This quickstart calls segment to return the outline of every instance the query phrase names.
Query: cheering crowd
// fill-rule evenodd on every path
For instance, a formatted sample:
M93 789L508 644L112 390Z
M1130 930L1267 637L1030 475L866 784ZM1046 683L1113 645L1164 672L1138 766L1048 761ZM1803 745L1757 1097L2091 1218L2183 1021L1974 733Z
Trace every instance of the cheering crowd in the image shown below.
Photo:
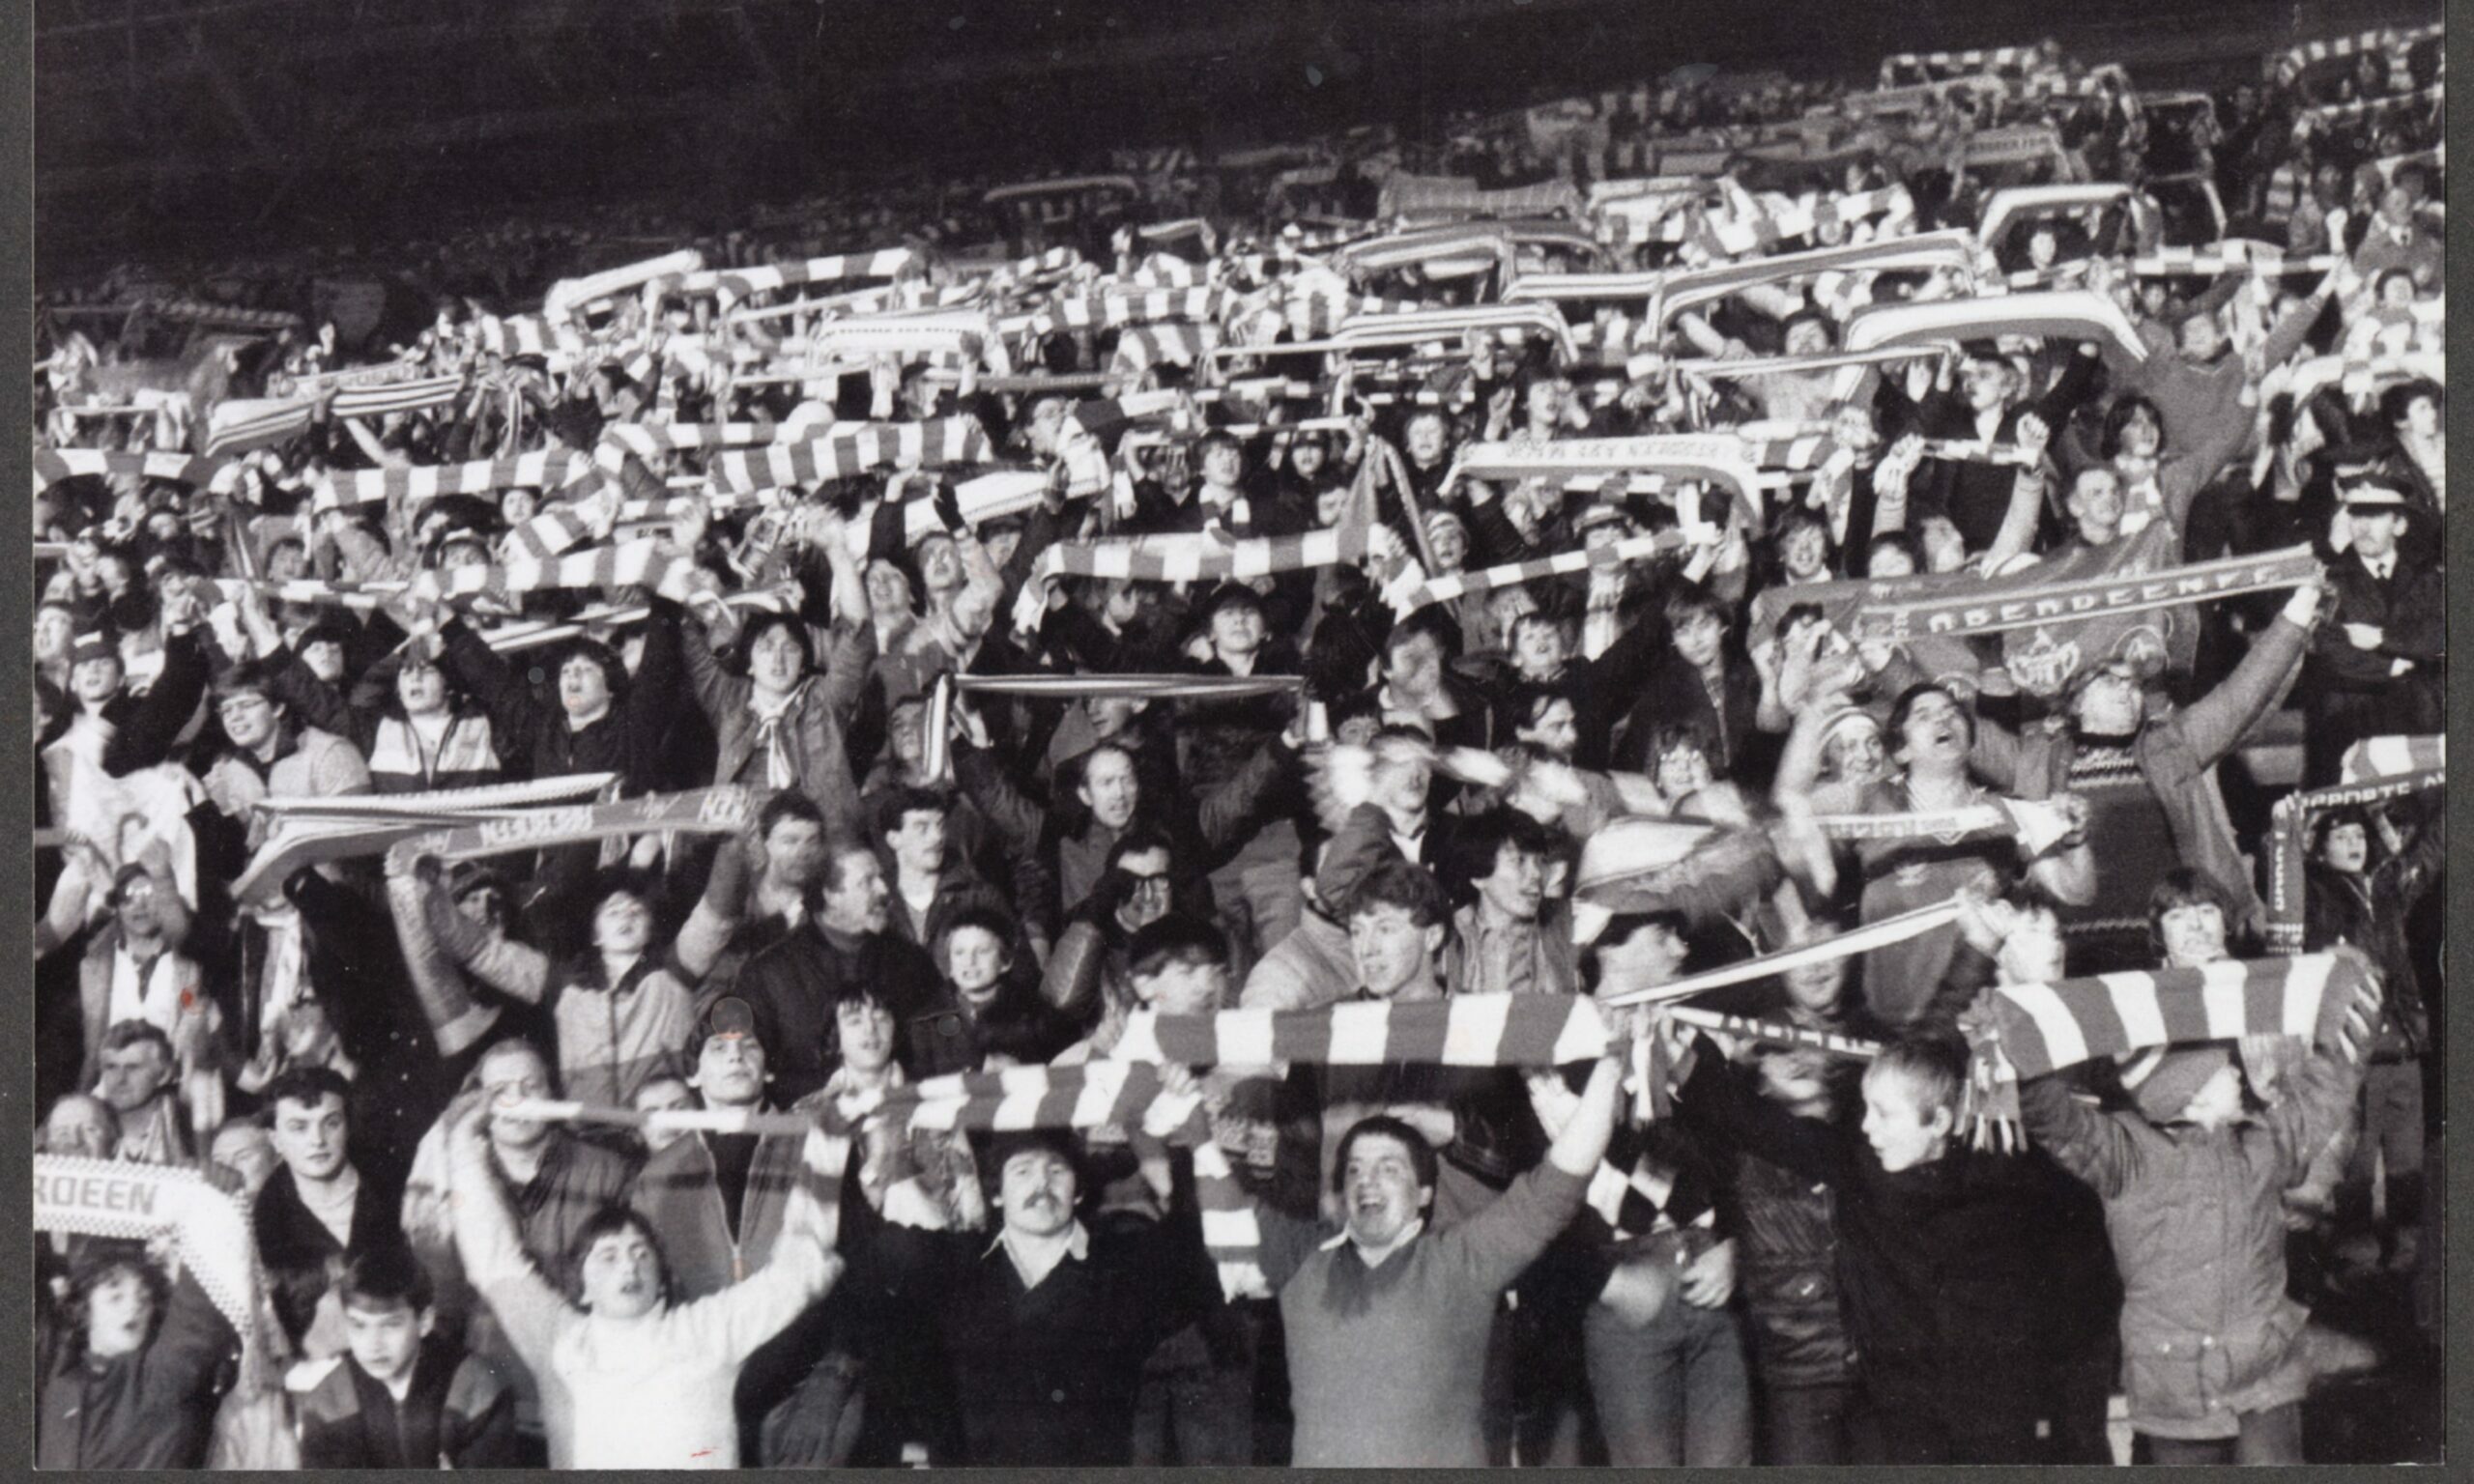
M2436 1338L2444 644L2438 27L2245 58L2215 94L2150 93L2047 45L1889 59L1875 90L1687 73L1403 141L1383 131L1008 186L821 203L650 257L519 228L430 250L413 321L373 300L216 302L125 275L50 301L36 448L38 1462L45 1468L1279 1464L2302 1462L2306 1399L2343 1369L2425 1364ZM2372 1349L2311 1316L2385 1293L2413 1317Z

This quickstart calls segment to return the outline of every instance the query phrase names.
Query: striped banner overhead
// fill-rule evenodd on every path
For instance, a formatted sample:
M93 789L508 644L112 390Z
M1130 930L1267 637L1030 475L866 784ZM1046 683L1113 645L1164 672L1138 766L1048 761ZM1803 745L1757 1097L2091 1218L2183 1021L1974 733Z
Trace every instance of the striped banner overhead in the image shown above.
M946 671L938 675L930 690L922 729L924 743L921 768L925 779L949 780L953 707L962 695L1000 695L1050 700L1073 700L1108 697L1159 700L1221 700L1301 692L1306 680L1300 675L1219 676L1144 673L1048 673L1014 675L968 675Z
M1058 543L1042 553L1025 581L1016 603L1015 625L1023 632L1035 632L1044 613L1049 581L1061 576L1188 584L1210 579L1240 580L1357 561L1366 556L1367 541L1365 526L1355 525L1298 535L1233 540L1212 533L1136 537L1087 543Z
M1655 435L1625 438L1554 440L1543 443L1485 442L1467 445L1459 456L1460 471L1469 477L1495 480L1571 475L1609 475L1642 471L1720 482L1736 492L1754 511L1758 509L1757 480L1742 439L1720 435Z
M483 595L503 597L548 589L602 589L624 586L645 586L673 601L684 601L692 593L696 564L692 556L657 540L639 540L545 558L526 557L483 565L461 566L442 571L423 570L414 589L429 597L453 598Z
M554 283L543 298L542 315L553 322L568 317L572 311L591 305L609 298L636 290L654 280L696 272L705 267L702 253L688 247L662 256Z
M252 807L272 821L262 844L231 890L236 901L265 905L279 899L283 882L303 868L327 862L384 853L395 843L446 821L469 821L539 806L590 798L616 788L617 774L592 772L518 783L403 794L263 799Z
M880 355L913 355L935 352L969 355L973 344L991 371L1002 376L1011 372L1004 346L993 320L985 313L948 310L931 313L894 314L829 322L816 327L810 334L810 350L813 355L851 357Z
M1207 325L1181 324L1152 324L1127 327L1118 334L1113 362L1136 372L1165 364L1189 366L1207 357L1219 340L1215 327Z
M1568 329L1560 314L1546 304L1498 304L1468 307L1420 310L1403 313L1352 316L1332 337L1342 347L1353 350L1410 345L1430 341L1455 341L1472 331L1536 333L1554 339L1568 357L1571 348Z
M1858 312L1848 324L1843 343L1852 351L1938 339L1959 340L2012 334L2055 336L2083 340L2109 339L2133 360L2145 360L2149 350L2113 299L2088 290L2057 290L1974 299L1874 305Z
M1500 224L1488 222L1402 233L1350 245L1339 250L1333 259L1333 268L1352 277L1413 267L1426 270L1430 275L1466 275L1492 267L1510 268L1513 254L1510 237Z
M1686 542L1682 532L1670 530L1517 563L1506 564L1472 572L1452 573L1430 578L1390 599L1396 614L1402 618L1432 605L1545 579L1650 559L1681 550Z
M202 451L210 460L283 442L305 432L311 424L314 410L309 402L293 399L229 399L209 409Z
M2228 960L2198 967L2113 974L2036 985L2005 985L1991 991L1994 1032L2001 1053L2020 1078L2034 1077L2099 1058L2173 1043L2232 1040L2256 1034L2315 1038L2330 1006L2348 1006L2370 981L2365 960L2355 952L2343 952L2252 960Z
M2288 76L2327 61L2347 59L2368 52L2397 52L2444 36L2444 24L2433 24L2408 30L2386 28L2368 31L2353 36L2305 43L2290 49L2278 58L2278 69Z
M1325 1066L1432 1065L1467 1067L1550 1067L1596 1060L1606 1052L1609 1033L1596 1004L1586 996L1536 995L1454 995L1439 1001L1343 1003L1313 1011L1236 1010L1210 1015L1159 1016L1140 1013L1130 1018L1115 1054L1123 1061L1250 1067L1295 1062Z
M2340 762L2341 784L2351 785L2398 776L2445 772L2445 734L2423 735L2392 735L2363 739L2347 749Z
M2007 224L2015 217L2110 206L2136 197L2132 186L2118 183L2096 183L2009 186L1995 191L1988 201L1974 240L1988 247L1998 244Z
M839 282L856 278L895 278L920 263L917 253L908 247L892 247L867 252L833 255L793 263L693 271L680 275L676 286L683 294L716 294L726 301L744 300L758 293L772 292L797 285Z
M1660 288L1654 318L1661 329L1677 312L1759 285L1781 282L1836 271L1907 271L1950 269L1972 274L1977 265L1977 250L1968 232L1948 230L1872 243L1829 246L1669 274Z
M1049 308L1031 315L1025 327L1026 332L1042 336L1058 330L1084 330L1169 321L1216 321L1221 319L1231 299L1226 290L1218 286L1134 291L1121 288L1106 288L1094 294L1059 299Z
M727 451L710 461L709 475L716 488L727 493L811 485L888 468L935 469L989 461L991 449L984 426L975 418L957 416L911 423L875 423L798 442Z
M1480 188L1474 181L1456 177L1429 177L1395 172L1383 182L1376 214L1386 217L1441 214L1494 216L1546 216L1562 214L1577 219L1585 214L1585 204L1577 187L1568 182L1556 181L1534 186L1494 189Z
M33 491L39 494L49 485L68 478L90 476L130 476L177 482L199 487L209 486L227 469L226 484L236 479L240 469L214 458L192 456L176 450L134 453L74 448L71 449L36 449L33 458Z
M1664 271L1602 273L1538 273L1522 275L1504 292L1504 301L1510 303L1532 301L1564 302L1572 301L1650 300L1674 273Z
M477 339L483 350L504 357L533 356L547 357L555 354L581 356L586 350L585 340L571 326L561 323L555 326L540 315L484 318L477 322Z
M2444 101L2444 83L2436 83L2415 92L2386 95L2342 102L2315 106L2302 110L2300 119L2322 123L2372 116L2400 110L2437 104Z
M601 436L604 444L615 444L647 461L667 452L733 447L760 446L772 443L784 435L784 425L766 421L735 423L631 423L616 422L606 425Z
M1892 54L1884 58L1879 74L1882 87L1893 86L1901 70L1946 77L1971 72L1998 72L2005 69L2029 67L2044 59L2039 46L2012 45L1992 48Z
M2229 239L2211 247L2170 247L2129 259L2129 271L2139 276L2214 275L2244 267L2256 273L2325 272L2341 261L2335 254L2287 255L2283 248L2271 243L2240 239Z
M289 311L253 309L190 299L152 300L141 306L156 317L220 329L273 333L302 328L302 317Z
M562 450L542 450L504 459L447 465L340 471L331 474L316 487L315 507L322 509L399 499L418 502L455 494L486 495L508 489L555 489L562 487L593 466L584 455Z
M330 415L339 418L383 415L451 404L463 394L466 380L461 372L451 374L364 387L348 387L334 391L329 404Z

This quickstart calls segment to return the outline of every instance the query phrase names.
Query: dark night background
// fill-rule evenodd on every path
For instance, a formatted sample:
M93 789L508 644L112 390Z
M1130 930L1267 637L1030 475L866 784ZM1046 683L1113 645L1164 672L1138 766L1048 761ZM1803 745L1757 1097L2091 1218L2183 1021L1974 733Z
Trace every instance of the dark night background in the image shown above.
M1207 147L1302 137L1336 127L1505 107L1656 75L1691 61L1867 78L1884 52L2059 39L2086 62L2122 61L2143 88L2227 80L2193 64L2427 14L2414 0L2201 0L2185 7L2147 0L1910 0L1899 4L1758 0L1690 5L1634 0L1065 0L1061 3L835 3L831 0L37 0L35 48L38 277L212 238L233 252L258 242L333 238L373 244L472 216L591 197L661 198L725 221L745 205L878 178L1038 173L1112 146L1179 143Z

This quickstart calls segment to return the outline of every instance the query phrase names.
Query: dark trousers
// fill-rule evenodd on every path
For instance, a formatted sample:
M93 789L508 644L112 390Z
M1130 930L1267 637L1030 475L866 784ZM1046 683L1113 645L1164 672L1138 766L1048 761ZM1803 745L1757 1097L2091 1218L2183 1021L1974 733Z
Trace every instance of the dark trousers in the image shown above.
M1765 1386L1762 1396L1759 1462L1765 1465L1841 1465L1853 1457L1852 1386L1844 1383L1827 1383L1818 1384Z
M1974 1405L1940 1405L1872 1392L1863 1396L1856 1413L1856 1462L1903 1466L1945 1464L2009 1464L2037 1462L2041 1456L2032 1408L1985 1396Z
M2241 1413L2237 1418L2239 1433L2234 1439L2180 1440L2139 1435L2150 1463L2162 1465L2290 1465L2303 1463L2301 1409L2299 1403L2289 1403L2261 1412Z
M1234 1353L1197 1357L1197 1363L1155 1363L1146 1369L1136 1402L1130 1464L1135 1467L1195 1466L1246 1467L1254 1463L1255 1357L1258 1349L1252 1305L1238 1304L1227 1327Z

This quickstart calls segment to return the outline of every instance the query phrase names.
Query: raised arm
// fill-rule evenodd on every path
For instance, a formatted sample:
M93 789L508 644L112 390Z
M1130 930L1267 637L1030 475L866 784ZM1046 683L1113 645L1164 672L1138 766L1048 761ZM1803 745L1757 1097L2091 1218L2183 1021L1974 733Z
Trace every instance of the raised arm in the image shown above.
M2110 1200L2119 1195L2136 1177L2142 1165L2137 1138L2122 1118L2101 1114L2076 1098L2064 1078L2049 1075L2025 1080L2018 1089L2023 1124L2030 1141L2047 1152L2065 1170L2092 1187L2100 1197Z
M1443 1238L1472 1269L1480 1284L1492 1291L1509 1285L1550 1244L1580 1210L1590 1178L1597 1171L1613 1133L1624 1067L1619 1055L1612 1052L1597 1059L1583 1092L1555 1135L1544 1162L1516 1180L1504 1195ZM1542 1102L1565 1087L1557 1073L1546 1071L1533 1075L1533 1096Z
M1846 1132L1821 1120L1797 1117L1769 1099L1746 1096L1715 1043L1705 1035L1696 1035L1681 1066L1685 1077L1677 1091L1676 1106L1687 1128L1704 1132L1810 1181L1842 1184L1854 1171Z
M523 1246L517 1225L501 1192L483 1128L484 1111L476 1104L450 1123L447 1136L453 1196L449 1202L458 1254L470 1282L485 1297L520 1357L536 1375L545 1373L559 1333L575 1318L564 1298L536 1271Z
M2321 591L2316 584L2297 588L2277 619L2254 639L2237 670L2184 711L2178 721L2185 739L2201 768L2211 767L2236 748L2285 692L2301 666L2318 612Z

